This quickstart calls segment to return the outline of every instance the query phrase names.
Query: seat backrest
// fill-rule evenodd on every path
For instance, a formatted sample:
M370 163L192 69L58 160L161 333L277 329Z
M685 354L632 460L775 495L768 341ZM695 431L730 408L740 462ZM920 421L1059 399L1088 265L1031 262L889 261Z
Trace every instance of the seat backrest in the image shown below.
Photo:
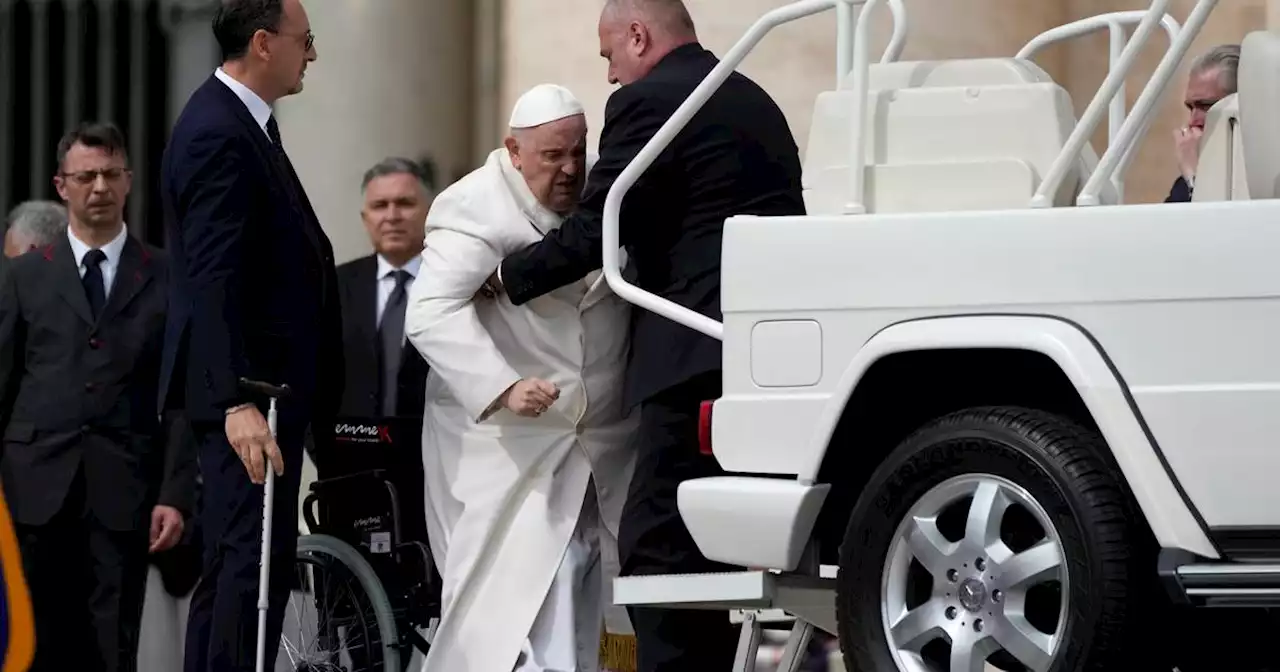
M868 212L911 212L1025 208L1074 127L1075 117L1069 95L1035 64L1021 59L971 59L967 60L878 64L870 67L864 205ZM852 89L819 93L806 151L803 184L809 214L835 214L842 212L848 192L851 112L856 99ZM1054 199L1056 205L1072 205L1082 178L1098 160L1091 151L1081 157Z
M1012 58L980 58L938 61L902 61L871 65L869 69L870 90L937 87L972 86L1035 83L1046 83L1054 81L1047 73L1032 61ZM852 89L852 75L848 75L842 84L843 89Z
M1249 200L1242 135L1239 120L1238 94L1234 94L1221 99L1207 114L1204 134L1200 142L1200 154L1193 193L1193 201Z
M1264 31L1255 31L1243 40L1238 77L1239 116L1242 133L1248 136L1242 143L1249 197L1254 200L1276 198L1280 191L1280 125L1280 58L1280 35Z

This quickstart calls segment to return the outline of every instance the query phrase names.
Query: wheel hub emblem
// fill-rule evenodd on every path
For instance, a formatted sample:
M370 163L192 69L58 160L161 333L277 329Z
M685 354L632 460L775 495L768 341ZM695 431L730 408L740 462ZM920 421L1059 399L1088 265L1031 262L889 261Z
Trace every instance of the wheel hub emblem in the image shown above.
M958 590L959 600L963 608L970 612L977 612L984 606L987 600L987 591L985 585L979 580L970 578L961 583Z

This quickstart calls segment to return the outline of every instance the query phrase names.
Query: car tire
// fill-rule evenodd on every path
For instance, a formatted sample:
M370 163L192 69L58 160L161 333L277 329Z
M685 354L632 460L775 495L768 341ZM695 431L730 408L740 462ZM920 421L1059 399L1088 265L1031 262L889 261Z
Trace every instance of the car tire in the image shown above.
M1153 669L1145 628L1150 631L1149 608L1158 598L1155 546L1100 435L1068 419L1040 411L1011 407L967 409L938 419L907 437L873 473L855 506L840 549L837 588L837 621L846 667L861 672L982 671L984 659L1000 669L1019 669L1008 656L1030 669L1060 672Z

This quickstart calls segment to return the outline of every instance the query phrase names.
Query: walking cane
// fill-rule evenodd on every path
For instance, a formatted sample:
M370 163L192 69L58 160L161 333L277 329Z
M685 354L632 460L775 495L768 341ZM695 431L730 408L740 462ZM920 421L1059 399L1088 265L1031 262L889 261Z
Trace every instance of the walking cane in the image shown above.
M266 656L266 624L269 605L268 592L269 583L271 539L273 520L275 478L274 471L269 462L266 467L263 507L262 533L257 610L256 672L265 672ZM269 408L267 415L268 428L273 441L278 439L278 400L288 395L290 390L287 385L275 386L242 378L239 382L243 390L268 396Z

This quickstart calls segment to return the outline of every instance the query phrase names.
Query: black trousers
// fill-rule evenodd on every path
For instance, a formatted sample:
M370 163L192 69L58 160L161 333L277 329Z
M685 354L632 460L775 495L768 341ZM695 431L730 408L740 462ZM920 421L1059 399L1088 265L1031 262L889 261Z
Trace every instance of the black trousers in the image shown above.
M257 604L264 487L251 483L245 468L225 438L225 430L221 424L193 423L199 454L202 482L200 516L203 539L203 570L192 596L187 630L184 666L185 672L254 672L257 635ZM272 669L279 647L284 611L295 571L299 490L306 423L299 414L287 412L288 400L280 411L277 442L284 461L284 474L276 477L271 548L271 572L268 602L266 657L267 667Z
M44 525L16 525L26 579L31 594L36 635L36 650L31 672L65 672L69 670L92 670L96 672L129 672L136 669L138 641L148 568L148 530L110 530L98 523L86 506L86 487L82 470L76 476L61 510Z
M713 457L699 453L698 422L700 402L720 396L720 372L716 370L665 391L640 404L640 427L634 436L637 460L618 535L623 576L674 573L732 572L735 568L709 561L701 555L678 514L676 489L682 481L724 473ZM731 668L738 637L725 612L717 611L628 608L637 639L638 672L707 672Z

